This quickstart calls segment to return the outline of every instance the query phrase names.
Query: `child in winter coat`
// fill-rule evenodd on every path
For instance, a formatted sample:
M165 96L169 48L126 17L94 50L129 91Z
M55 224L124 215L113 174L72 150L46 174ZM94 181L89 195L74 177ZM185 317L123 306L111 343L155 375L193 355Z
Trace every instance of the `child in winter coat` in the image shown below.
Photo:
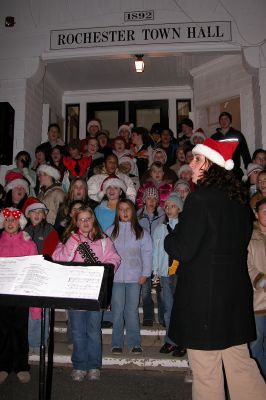
M85 246L87 253L93 254L93 258L98 262L113 264L115 269L119 266L120 258L115 249L111 240L102 233L96 218L92 210L88 207L81 207L75 214L68 229L66 230L63 242L58 244L53 254L54 261L78 262L82 264L85 259L83 250ZM102 317L102 312L94 311L70 310L69 315L71 327L73 343L73 349L72 358L73 368L71 376L74 381L82 381L87 374L89 380L100 380L100 370L102 363L101 323Z
M48 210L44 203L40 202L37 198L29 196L23 207L23 211L25 215L29 220L28 224L26 225L25 230L36 244L38 250L38 254L41 254L51 256L58 242L58 234L51 224L46 221L46 217ZM31 354L38 354L39 352L41 336L41 308L31 307L29 311L29 323L28 328L29 352ZM49 336L49 317L48 310L45 310L45 342L46 344Z
M28 359L28 307L18 306L0 305L0 384L4 382L12 371L16 373L18 378L21 383L29 383L30 377ZM37 247L28 234L22 231L26 225L27 221L23 214L20 210L11 207L2 209L0 216L0 229L4 229L0 237L0 257L18 257L38 254Z
M173 356L183 356L186 351L175 344L168 336L168 332L173 301L173 297L177 280L177 276L176 274L169 276L169 272L168 269L171 263L167 254L164 249L164 239L174 228L178 221L178 216L181 211L182 213L183 203L178 193L172 192L165 202L164 208L166 215L165 223L158 226L155 230L153 237L153 274L160 279L161 293L161 297L164 309L164 318L166 326L165 344L161 347L160 352L167 354L173 352Z
M143 200L144 206L137 213L138 220L141 226L148 231L152 238L154 233L155 228L163 222L165 218L165 213L163 209L159 206L159 195L158 190L154 187L150 187L145 189L143 196ZM148 277L146 281L142 286L142 290L141 291L142 295L143 317L143 326L152 326L154 318L154 304L152 298L151 292L152 286L151 281L151 277ZM159 323L164 324L164 314L159 290L157 292L158 316Z
M159 194L159 205L163 208L166 199L173 190L173 182L164 179L164 168L162 163L158 162L153 162L150 168L150 179L143 183L138 190L136 200L136 204L138 209L143 207L143 196L145 189L150 187L154 187L158 190Z
M138 310L140 290L142 285L146 282L147 277L151 276L152 260L152 242L150 234L140 226L138 222L134 205L129 199L123 199L118 202L116 215L114 225L107 229L107 233L113 241L116 249L121 258L121 264L115 275L113 287L111 304L113 317L112 350L113 354L121 354L123 350L124 338L124 322L126 329L127 346L131 352L137 354L142 352Z
M257 339L249 344L252 357L256 360L261 370L262 374L266 380L266 198L265 198L257 202L255 209L255 213L257 220L254 224L254 227L252 235L248 248L248 270L254 290L253 302L254 306L256 328L257 334Z

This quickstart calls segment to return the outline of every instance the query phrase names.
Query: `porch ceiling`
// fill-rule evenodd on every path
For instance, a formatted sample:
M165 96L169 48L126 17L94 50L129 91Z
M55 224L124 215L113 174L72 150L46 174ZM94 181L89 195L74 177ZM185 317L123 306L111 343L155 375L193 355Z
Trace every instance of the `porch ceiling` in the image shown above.
M221 56L221 53L197 54L178 53L178 54L161 54L144 55L145 69L143 73L136 73L134 69L134 63L135 57L132 55L122 57L93 57L86 59L50 62L47 66L47 71L57 83L63 91L96 90L100 89L149 87L162 87L167 86L190 85L191 81L190 70L203 64L213 60Z

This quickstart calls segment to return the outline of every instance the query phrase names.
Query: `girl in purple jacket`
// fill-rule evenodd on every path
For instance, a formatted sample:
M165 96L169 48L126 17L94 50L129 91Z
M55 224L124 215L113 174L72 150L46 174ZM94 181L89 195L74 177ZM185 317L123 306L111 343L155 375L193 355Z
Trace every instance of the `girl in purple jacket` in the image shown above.
M111 303L113 318L112 351L113 354L121 354L123 350L124 336L124 323L126 328L127 347L131 352L136 354L142 352L139 321L138 308L141 285L145 284L147 277L151 276L152 262L152 240L150 234L139 225L134 205L128 198L118 201L114 226L108 227L107 233L113 241L117 251L121 258L121 265L115 275L114 280Z

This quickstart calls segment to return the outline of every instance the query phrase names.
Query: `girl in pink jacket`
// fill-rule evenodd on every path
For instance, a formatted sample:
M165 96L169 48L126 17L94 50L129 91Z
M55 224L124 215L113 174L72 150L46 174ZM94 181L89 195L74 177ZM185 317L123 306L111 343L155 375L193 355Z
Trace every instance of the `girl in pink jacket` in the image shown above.
M28 307L18 306L0 305L0 384L4 382L11 371L14 371L21 383L26 383L30 381L28 358ZM34 255L38 254L37 248L35 244L27 233L22 231L26 225L27 221L23 214L20 210L11 207L2 209L0 216L0 229L4 229L0 237L0 257L16 257Z
M136 200L137 209L143 208L144 204L143 197L144 193L147 188L156 188L159 194L159 204L162 209L165 201L173 190L173 182L168 179L164 179L164 174L163 163L156 161L151 164L150 171L150 178L141 185L138 190Z
M86 251L96 263L100 262L113 264L115 269L120 265L120 257L117 253L111 240L104 235L100 228L92 210L87 207L82 207L73 217L70 225L67 229L63 238L63 243L59 243L52 256L54 261L79 262L84 263L84 246L86 247ZM69 316L72 333L73 345L72 361L73 365L73 369L71 376L74 381L82 381L87 374L89 380L100 380L100 370L102 363L101 323L102 319L102 312L96 311L89 311L69 310Z

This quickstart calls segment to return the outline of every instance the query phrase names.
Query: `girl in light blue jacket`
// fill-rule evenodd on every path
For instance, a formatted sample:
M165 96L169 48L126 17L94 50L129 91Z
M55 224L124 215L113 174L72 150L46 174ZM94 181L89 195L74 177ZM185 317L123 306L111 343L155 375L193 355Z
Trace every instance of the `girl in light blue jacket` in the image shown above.
M121 263L119 268L115 274L113 287L111 304L113 316L112 350L113 354L121 354L123 350L124 338L124 324L126 328L126 340L128 349L135 354L142 352L141 344L138 308L141 285L145 284L147 277L151 276L152 264L152 240L150 234L139 225L134 204L129 199L123 199L118 202L114 225L106 231L113 241L116 249L121 258Z
M164 208L166 216L165 222L155 228L153 236L153 274L160 280L161 290L161 299L163 304L165 325L166 325L166 331L165 342L159 352L167 354L173 352L173 356L183 356L186 352L169 339L168 332L173 301L173 295L175 290L177 279L177 275L173 275L169 276L168 272L171 262L168 255L164 249L164 239L174 228L178 221L178 216L183 208L183 202L179 194L173 191L165 201Z

